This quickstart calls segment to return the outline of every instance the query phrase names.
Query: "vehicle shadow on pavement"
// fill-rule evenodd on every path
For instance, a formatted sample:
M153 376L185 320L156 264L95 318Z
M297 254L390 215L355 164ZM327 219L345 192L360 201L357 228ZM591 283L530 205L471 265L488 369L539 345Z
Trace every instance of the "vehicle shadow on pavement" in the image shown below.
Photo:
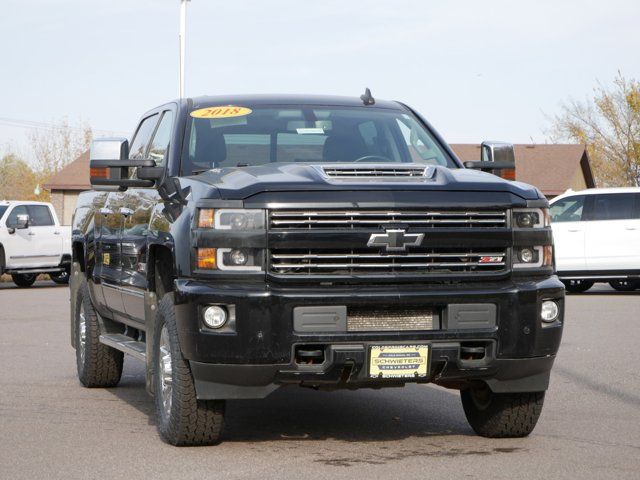
M401 440L405 438L450 435L474 435L465 419L458 392L425 385L409 385L403 388L395 388L380 390L364 389L356 391L341 390L331 392L319 391L293 386L283 387L264 399L228 401L226 409L224 442L246 442L332 439L357 442ZM143 367L130 361L126 363L121 385L108 391L148 416L150 424L156 425L153 399L146 393Z
M589 291L581 293L571 293L567 292L566 295L571 297L592 296L640 296L640 290L625 292L621 291L605 290L597 290L595 291Z
M36 289L51 288L68 288L68 285L60 284L56 284L52 281L41 281L34 283L31 287L24 288L16 286L13 282L9 281L5 282L0 282L0 290L13 290L28 291Z

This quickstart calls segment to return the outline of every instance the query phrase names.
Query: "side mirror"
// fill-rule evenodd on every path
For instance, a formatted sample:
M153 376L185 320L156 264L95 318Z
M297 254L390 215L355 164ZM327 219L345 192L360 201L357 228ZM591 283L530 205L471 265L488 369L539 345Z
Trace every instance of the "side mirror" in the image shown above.
M496 142L486 141L481 144L481 161L468 161L464 162L465 167L482 170L499 176L508 180L515 180L515 156L513 144L502 142Z
M28 214L18 214L16 217L16 222L14 226L12 226L16 229L25 229L29 228L29 223L30 219Z
M164 172L163 167L156 167L155 160L145 159L129 160L129 149L128 140L123 138L105 138L92 141L90 151L90 182L93 187L114 187L121 190L131 187L150 187L154 185L157 179L161 178ZM137 178L129 178L129 168L139 168Z

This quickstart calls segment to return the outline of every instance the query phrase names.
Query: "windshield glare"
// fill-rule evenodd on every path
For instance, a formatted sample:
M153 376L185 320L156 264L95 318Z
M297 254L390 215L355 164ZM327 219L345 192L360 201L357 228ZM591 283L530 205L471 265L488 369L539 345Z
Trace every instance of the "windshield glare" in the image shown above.
M416 163L426 165L456 166L428 131L411 115L402 111L367 107L339 107L290 106L244 109L249 112L240 116L224 118L190 118L187 128L188 142L185 147L182 173L188 175L213 168L260 165L277 162L326 163Z

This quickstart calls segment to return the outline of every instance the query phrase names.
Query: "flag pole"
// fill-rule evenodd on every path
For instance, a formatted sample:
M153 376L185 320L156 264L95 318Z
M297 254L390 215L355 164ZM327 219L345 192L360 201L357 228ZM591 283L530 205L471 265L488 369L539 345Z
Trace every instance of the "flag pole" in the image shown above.
M179 39L180 48L179 71L179 98L184 98L185 88L184 89L185 80L185 65L186 21L187 2L191 0L180 0L180 16Z

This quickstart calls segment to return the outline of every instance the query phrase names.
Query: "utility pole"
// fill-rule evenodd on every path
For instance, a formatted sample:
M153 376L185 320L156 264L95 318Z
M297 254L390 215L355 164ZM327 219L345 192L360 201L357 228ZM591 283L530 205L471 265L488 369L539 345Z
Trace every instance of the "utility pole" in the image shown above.
M180 22L179 41L180 45L179 76L179 98L184 98L185 70L185 63L186 19L187 3L191 0L180 0Z

